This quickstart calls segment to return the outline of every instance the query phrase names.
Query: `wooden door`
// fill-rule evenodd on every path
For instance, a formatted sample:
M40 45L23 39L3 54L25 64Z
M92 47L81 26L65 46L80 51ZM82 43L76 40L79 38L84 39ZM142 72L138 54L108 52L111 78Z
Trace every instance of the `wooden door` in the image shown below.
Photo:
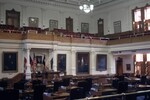
M116 74L118 75L122 75L123 73L123 62L122 58L119 57L116 62Z

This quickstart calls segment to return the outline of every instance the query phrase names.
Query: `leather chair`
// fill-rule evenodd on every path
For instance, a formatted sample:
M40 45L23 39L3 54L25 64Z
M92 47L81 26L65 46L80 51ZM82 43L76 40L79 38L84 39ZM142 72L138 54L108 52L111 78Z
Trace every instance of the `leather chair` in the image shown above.
M46 89L46 86L44 85L38 85L34 86L33 100L43 100L43 94Z
M1 98L3 99L1 100L19 100L19 90L13 89L7 89L3 91L1 91L1 93L2 97L0 97Z
M121 80L118 84L118 93L122 93L127 92L128 88L128 82L122 81Z
M86 96L83 88L79 87L78 88L74 88L70 90L70 96L69 100L79 99L87 97Z
M63 78L62 81L62 85L65 86L69 86L70 84L70 78Z
M53 92L55 92L59 90L59 89L62 85L62 81L55 81L54 83Z

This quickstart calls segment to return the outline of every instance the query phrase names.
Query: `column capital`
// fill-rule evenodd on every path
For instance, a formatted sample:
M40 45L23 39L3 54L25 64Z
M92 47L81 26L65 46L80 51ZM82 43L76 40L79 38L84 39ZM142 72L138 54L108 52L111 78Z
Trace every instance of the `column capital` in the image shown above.
M90 52L91 54L95 53L95 51L91 50Z
M50 54L53 50L54 49L52 49L47 50L49 51Z
M76 53L76 50L73 49L69 51L71 51L71 53Z
M24 51L29 50L31 50L31 48L23 48Z

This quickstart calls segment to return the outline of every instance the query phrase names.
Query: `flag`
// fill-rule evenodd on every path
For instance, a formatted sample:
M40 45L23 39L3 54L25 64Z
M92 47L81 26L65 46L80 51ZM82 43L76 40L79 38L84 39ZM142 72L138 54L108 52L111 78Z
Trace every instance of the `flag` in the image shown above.
M31 55L30 57L30 62L31 68L33 65L33 63Z
M24 58L24 75L26 72L27 66L26 63L27 65L27 60L25 56Z
M45 54L42 62L44 66L44 69L46 69L45 62Z
M51 70L53 70L53 57L50 61L51 65Z
M36 57L34 52L32 63L32 68L34 73L36 70Z

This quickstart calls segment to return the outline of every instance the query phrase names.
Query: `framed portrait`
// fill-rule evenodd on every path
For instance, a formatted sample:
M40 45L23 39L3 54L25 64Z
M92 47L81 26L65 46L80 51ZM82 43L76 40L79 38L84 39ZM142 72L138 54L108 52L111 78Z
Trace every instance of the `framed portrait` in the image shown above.
M57 70L61 71L62 72L66 72L66 54L58 54L57 57Z
M77 52L76 55L77 59L76 57L76 66L77 66L76 70L77 74L89 74L89 52Z
M36 56L36 63L39 64L43 64L42 60L42 56L38 56L40 55Z
M36 17L29 17L29 27L38 27L39 21L40 20Z
M106 71L107 69L107 55L105 54L97 54L96 63L96 70L99 71Z
M115 21L114 24L114 33L120 33L121 31L121 21Z
M18 52L3 52L3 58L2 56L3 61L1 62L3 63L2 66L3 64L2 71L3 72L17 72L18 68Z
M55 28L58 29L58 20L54 20L50 19L49 22L49 30L51 31L55 29Z
M89 23L81 23L81 32L84 33L89 33Z
M6 25L13 25L15 27L19 28L20 26L20 12L15 10L16 9L11 9L13 10L6 10Z
M70 32L73 32L73 18L70 17L70 15L67 19L66 17L66 30Z
M131 64L126 64L126 69L127 71L131 71Z

